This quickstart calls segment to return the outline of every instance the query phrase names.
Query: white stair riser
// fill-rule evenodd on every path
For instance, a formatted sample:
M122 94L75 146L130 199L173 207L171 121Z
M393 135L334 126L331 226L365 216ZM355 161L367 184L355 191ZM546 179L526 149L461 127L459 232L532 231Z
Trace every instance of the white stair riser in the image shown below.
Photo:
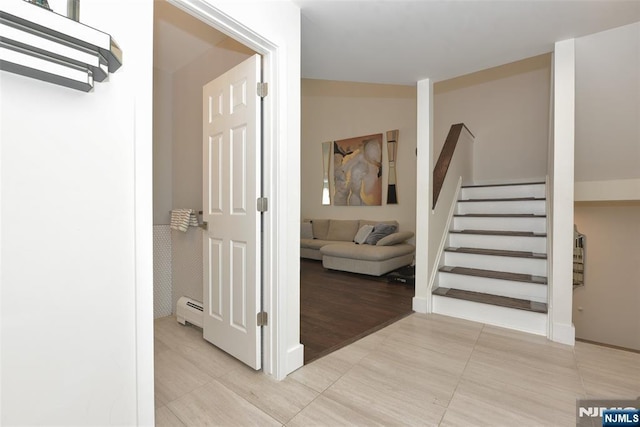
M487 235L456 233L449 233L449 246L454 247L460 247L479 248L505 250L526 251L537 253L546 253L547 247L545 237L502 236L500 235Z
M540 233L546 233L546 217L458 217L454 217L452 222L453 224L452 228L458 230L482 230L505 231L526 231Z
M457 214L464 214L477 213L484 214L494 213L503 214L535 214L544 215L546 210L546 204L545 200L530 200L526 201L491 201L481 202L477 201L457 202Z
M503 198L533 197L542 198L546 197L545 184L531 184L529 185L516 185L498 186L476 187L461 188L461 199Z
M443 287L484 293L534 301L547 303L547 285L496 279L441 272L438 272L438 286Z
M440 314L507 328L540 335L546 335L547 331L547 315L544 313L540 313L508 308L434 295L433 298L433 312Z
M450 252L444 252L444 265L455 267L455 266L480 269L516 273L529 274L547 277L547 263L545 259L524 258L474 254Z

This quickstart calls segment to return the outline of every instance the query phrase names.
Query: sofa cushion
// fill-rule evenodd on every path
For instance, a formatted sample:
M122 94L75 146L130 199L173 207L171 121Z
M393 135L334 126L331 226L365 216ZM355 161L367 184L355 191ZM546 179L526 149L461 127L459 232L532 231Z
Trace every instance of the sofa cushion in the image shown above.
M397 226L395 225L386 224L382 223L379 223L374 226L374 230L372 232L367 238L365 243L371 245L376 245L379 240L397 231Z
M356 244L363 244L371 233L373 231L374 227L371 225L362 225L356 234L353 240Z
M300 225L301 231L300 238L305 239L313 239L313 231L312 224L309 222L302 222Z
M327 235L329 227L330 220L326 219L315 219L311 220L313 233L313 238L317 239L321 239L323 240L327 239Z
M330 241L319 239L301 239L300 242L301 248L306 248L318 250L324 246L329 244L333 244L337 243L334 241Z
M321 247L320 252L324 255L359 260L381 261L413 253L415 249L411 244L399 244L391 246L357 245L354 243L333 243Z
M387 236L380 239L376 244L378 246L389 246L401 243L413 237L415 233L408 231L403 232L399 232L393 233Z
M345 241L352 242L358 230L359 224L359 220L339 220L331 219L329 225L328 234L327 232L326 240Z

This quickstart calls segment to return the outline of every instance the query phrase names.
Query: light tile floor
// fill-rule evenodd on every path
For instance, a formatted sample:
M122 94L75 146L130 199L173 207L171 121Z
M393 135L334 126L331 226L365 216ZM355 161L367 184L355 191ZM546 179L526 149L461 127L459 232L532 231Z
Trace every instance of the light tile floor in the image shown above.
M299 369L280 382L247 367L203 340L200 328L178 325L174 317L160 318L155 323L156 426L227 426L262 425L313 426L378 425L503 426L575 426L576 398L605 398L634 399L640 395L640 354L578 342L574 348L550 342L542 337L437 315L412 314L400 321Z

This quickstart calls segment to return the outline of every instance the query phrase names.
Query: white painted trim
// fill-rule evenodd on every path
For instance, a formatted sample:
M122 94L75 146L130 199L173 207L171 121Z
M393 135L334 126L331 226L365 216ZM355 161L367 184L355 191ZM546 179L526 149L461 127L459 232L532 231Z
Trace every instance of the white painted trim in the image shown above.
M4 291L2 280L2 242L4 241L2 238L2 211L3 213L2 205L2 175L2 150L3 144L0 144L0 331L4 331L2 324L2 317L1 313L3 289ZM2 356L3 352L2 345L3 340L0 338L0 379L4 378L2 375ZM5 402L2 398L2 388L0 385L0 420L2 420L2 406L1 402ZM143 389L142 391L139 386L136 394L146 396ZM2 120L0 120L0 136L2 133ZM0 100L0 113L1 115L2 103ZM138 364L136 368L137 370L139 365Z
M153 300L153 242L152 193L152 155L151 116L145 117L146 113L150 113L152 108L144 98L136 101L134 116L135 127L134 132L135 155L134 186L134 225L135 229L134 246L135 265L136 337L136 377L137 421L139 425L153 425L155 416L154 397L154 357ZM148 102L152 100L152 91L149 89Z
M430 205L432 198L431 186L433 165L433 81L429 79L417 81L417 120L416 201L416 273L415 294L413 305L415 311L426 313L431 311L431 300L428 293L430 271L428 271L429 231L429 220L431 213Z
M438 269L442 266L441 262L445 246L447 243L452 220L456 209L462 184L463 177L459 176L457 186L450 207L448 217L443 232L434 263L434 268L430 277L427 292L430 297L437 277L438 277Z
M277 182L273 161L274 139L278 127L276 107L279 95L277 66L278 60L278 47L253 31L233 19L203 0L168 0L174 5L214 28L230 36L263 56L263 80L271 83L269 87L270 92L263 105L263 141L264 145L263 182L265 193L272 194L274 189L273 183ZM286 368L286 358L287 350L279 348L278 342L284 344L286 340L278 340L279 328L280 311L284 302L277 299L277 287L273 272L277 263L277 251L272 252L274 236L278 236L277 229L277 205L273 202L264 219L268 225L263 236L263 305L263 309L269 313L269 322L263 329L263 372L281 379L287 374L281 371Z
M553 336L549 337L552 341L573 346L575 345L575 328L573 324L567 324L553 323L550 328L553 332Z
M640 179L619 179L617 180L595 181L589 181L575 182L574 197L574 201L619 201L640 200Z
M428 313L429 305L429 300L432 298L426 297L414 297L412 300L412 307L413 311L420 313Z
M155 425L154 347L153 278L153 83L152 79L144 79L135 85L136 91L132 107L133 125L132 133L134 142L133 152L134 160L134 193L133 197L134 211L134 236L135 318L136 420L138 425ZM138 59L144 64L153 64L152 36L148 51L137 55L147 55L145 60ZM145 17L151 21L144 24L141 28L153 30L153 12Z
M287 366L302 366L304 363L304 347L301 343L292 348L287 351Z
M553 283L553 227L552 229L553 219L552 190L552 184L549 175L546 176L546 185L545 189L546 195L546 206L547 218L546 229L547 239L546 241L547 247L546 251L547 255L547 291L548 319L546 337L551 340L552 331L553 311L552 307L553 305L552 295ZM553 150L553 141L551 138L549 150ZM548 166L551 171L553 168L553 164L549 164ZM552 154L549 159L551 162Z
M556 325L570 325L572 320L573 286L573 263L574 181L575 113L575 39L555 42L554 65L554 111L553 178L552 201L553 210L552 227L553 234L552 245L552 276L553 280L549 307L552 321L550 335L552 340L566 335L555 331Z

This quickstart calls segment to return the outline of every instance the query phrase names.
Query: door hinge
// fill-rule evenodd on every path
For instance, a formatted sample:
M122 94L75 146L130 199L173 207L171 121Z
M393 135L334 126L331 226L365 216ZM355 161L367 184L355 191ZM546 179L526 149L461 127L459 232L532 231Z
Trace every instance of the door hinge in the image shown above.
M263 311L262 311L258 313L257 314L257 325L258 327L263 326L267 326L268 316L267 312Z
M261 212L266 212L268 208L268 199L265 197L261 197L257 199L257 211L263 213Z
M268 83L264 82L258 82L257 85L257 95L263 98L267 96L268 94Z

